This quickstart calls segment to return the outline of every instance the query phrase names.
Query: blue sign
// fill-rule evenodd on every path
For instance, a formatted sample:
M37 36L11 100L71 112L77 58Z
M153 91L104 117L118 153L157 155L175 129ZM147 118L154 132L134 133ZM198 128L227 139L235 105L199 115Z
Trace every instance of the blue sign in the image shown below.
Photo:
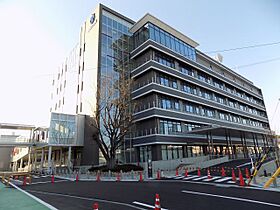
M90 23L93 24L95 20L95 13L93 14L92 15L90 19Z

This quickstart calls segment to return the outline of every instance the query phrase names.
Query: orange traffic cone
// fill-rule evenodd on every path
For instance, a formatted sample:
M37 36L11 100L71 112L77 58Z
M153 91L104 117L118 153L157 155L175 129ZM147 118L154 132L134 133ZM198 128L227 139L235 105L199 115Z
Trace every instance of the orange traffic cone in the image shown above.
M51 180L52 185L54 182L54 175L52 175Z
M222 167L221 172L221 176L223 177L227 176L226 175L224 167Z
M160 174L160 170L158 170L157 173L157 180L160 180L161 178Z
M93 206L93 210L98 210L98 203L94 203Z
M142 182L143 181L143 177L142 172L141 170L139 176L139 181Z
M250 179L250 174L248 168L245 168L245 172L247 180L248 179Z
M100 181L100 176L99 172L97 172L96 181Z
M120 179L120 175L121 174L117 173L116 181L120 181L121 177Z
M185 172L185 177L188 177L188 169L186 169Z
M235 173L233 168L232 170L232 181L236 182L236 178Z
M176 171L176 176L179 176L179 173L177 168Z
M241 170L239 168L239 181L240 181L239 185L241 186L245 186L245 184Z
M212 178L210 173L210 169L208 167L207 171L207 175L208 179L211 179Z
M156 194L155 203L155 210L161 210L160 203L160 201L159 194Z
M201 172L199 167L198 170L197 174L200 178L201 175Z

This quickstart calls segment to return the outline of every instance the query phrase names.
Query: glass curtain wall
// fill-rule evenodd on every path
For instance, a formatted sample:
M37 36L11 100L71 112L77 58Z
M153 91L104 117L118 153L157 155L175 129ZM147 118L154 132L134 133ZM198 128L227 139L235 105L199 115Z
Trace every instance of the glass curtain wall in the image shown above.
M118 90L113 88L114 86L118 84L121 78L126 78L129 74L129 38L131 34L128 29L132 26L132 24L108 12L103 10L101 20L102 18L101 33L101 52L100 75L99 81L100 89L100 95L101 95L99 103L105 103L104 99L108 101L109 97L119 97L119 93ZM104 135L105 142L109 143L109 138ZM102 120L100 120L101 128L105 130ZM103 101L102 102L102 97L104 97ZM104 114L105 118L107 116Z
M195 61L196 60L196 56L195 49L189 45L167 32L158 27L150 23L148 23L137 31L133 36L133 41L134 41L133 45L133 49L135 49L136 48L149 39L150 39L182 55L187 58Z

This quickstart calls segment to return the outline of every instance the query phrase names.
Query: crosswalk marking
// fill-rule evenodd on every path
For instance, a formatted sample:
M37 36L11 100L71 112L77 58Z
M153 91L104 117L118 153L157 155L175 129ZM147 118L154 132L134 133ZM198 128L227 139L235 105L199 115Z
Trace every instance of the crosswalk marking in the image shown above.
M232 181L232 177L226 177L218 176L214 176L209 179L208 176L200 176L191 174L186 177L182 175L176 176L168 177L168 179L176 180L179 181L180 180L193 183L198 182L202 183L201 184L214 183L217 185L226 184L228 184L224 186L229 186L233 184L236 184L239 180L239 178L236 178L236 181Z
M237 182L233 181L228 181L227 183L228 183L232 184ZM238 177L236 180L237 181L239 181Z
M218 183L232 179L232 177L224 177L224 178L217 180L213 181Z
M208 177L209 176L204 176L200 177L193 179L193 181L196 181L204 179Z
M188 180L199 177L196 175L190 175L187 177L183 178L183 180Z
M209 182L220 178L222 177L218 176L217 177L213 177L209 179L208 178L204 180L201 181Z
M184 177L185 176L177 176L173 179L180 179Z

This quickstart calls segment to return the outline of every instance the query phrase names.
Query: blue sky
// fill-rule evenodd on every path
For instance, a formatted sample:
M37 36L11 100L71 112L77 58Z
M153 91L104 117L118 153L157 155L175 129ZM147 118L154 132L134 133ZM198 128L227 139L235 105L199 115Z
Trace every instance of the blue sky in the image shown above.
M63 59L78 41L80 26L99 2L104 4L136 21L148 12L185 34L199 43L198 49L205 52L280 41L280 0L237 0L233 1L211 0L175 0L171 1L155 0L143 0L139 1L123 0L100 1L88 0L43 0L39 1L31 0L0 0L0 24L1 28L0 39L0 67L1 75L0 79L1 97L6 100L1 100L0 121L5 122L25 123L47 125L48 121L49 102L50 96L51 73L55 72ZM280 60L242 68L235 67L280 57L280 44L269 46L220 53L225 57L223 63L249 79L256 85L262 88L268 113L271 123L271 128L280 132L280 105L274 117L273 116L280 94Z

